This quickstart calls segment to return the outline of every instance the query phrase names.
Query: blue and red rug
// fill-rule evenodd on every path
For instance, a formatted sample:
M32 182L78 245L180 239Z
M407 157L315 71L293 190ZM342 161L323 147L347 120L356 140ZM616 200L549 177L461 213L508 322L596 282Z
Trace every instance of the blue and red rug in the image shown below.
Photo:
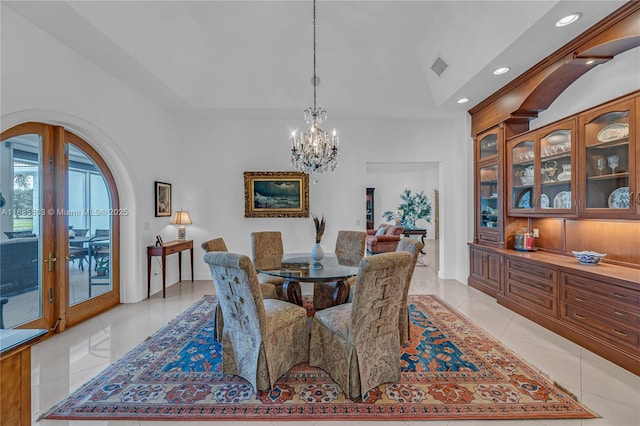
M214 297L206 296L88 383L84 385L42 417L49 419L195 420L399 420L592 418L596 416L450 306L436 296L412 296L409 300L413 340L402 348L402 380L398 383L387 383L372 390L362 399L350 401L323 370L300 363L279 380L272 391L255 394L242 378L221 375L221 348L213 339L213 319L216 302Z

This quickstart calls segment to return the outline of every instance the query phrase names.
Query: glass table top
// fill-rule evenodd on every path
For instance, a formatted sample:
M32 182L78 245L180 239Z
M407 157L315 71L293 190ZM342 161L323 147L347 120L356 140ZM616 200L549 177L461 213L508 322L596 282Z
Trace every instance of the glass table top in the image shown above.
M321 261L314 261L309 254L303 253L291 253L283 256L279 267L273 268L257 268L258 272L291 280L306 282L313 282L336 281L343 280L349 277L357 275L361 258L351 259L347 257L339 256L333 253L326 253Z

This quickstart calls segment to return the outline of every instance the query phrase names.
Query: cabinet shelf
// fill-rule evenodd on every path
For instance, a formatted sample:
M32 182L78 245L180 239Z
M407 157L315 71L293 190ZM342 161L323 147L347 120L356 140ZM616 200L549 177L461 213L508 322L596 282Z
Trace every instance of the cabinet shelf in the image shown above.
M546 186L552 186L567 185L571 185L571 180L569 179L570 180L558 181L554 180L552 181L542 182L541 185Z
M515 190L522 189L526 189L533 188L533 184L529 184L531 185L514 185L511 187Z
M541 156L541 162L544 162L566 158L570 159L571 157L571 151L563 151L563 152L551 155L545 156Z
M627 172L621 172L619 173L602 175L594 176L587 176L587 180L607 180L620 178L629 177L629 173Z
M516 166L524 166L533 165L534 161L533 159L529 160L521 161L517 162L513 162L513 165Z
M629 144L629 137L609 141L603 142L598 141L592 144L587 142L586 148L591 149L606 149L612 147L620 146Z

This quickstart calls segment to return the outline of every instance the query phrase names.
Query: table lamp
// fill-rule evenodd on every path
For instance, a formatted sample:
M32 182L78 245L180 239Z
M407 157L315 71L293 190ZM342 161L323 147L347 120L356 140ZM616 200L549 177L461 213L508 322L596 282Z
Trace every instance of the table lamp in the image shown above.
M184 225L188 225L193 224L190 217L188 211L179 210L181 211L176 211L174 216L170 224L176 224L180 225L178 229L178 240L186 240L186 229Z

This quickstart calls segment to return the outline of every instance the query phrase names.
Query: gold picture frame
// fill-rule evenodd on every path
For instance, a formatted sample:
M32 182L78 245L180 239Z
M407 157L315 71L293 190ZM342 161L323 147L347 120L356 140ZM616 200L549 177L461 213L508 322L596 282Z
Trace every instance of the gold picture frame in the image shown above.
M245 217L249 218L264 217L309 217L309 175L299 172L244 172L245 210Z

